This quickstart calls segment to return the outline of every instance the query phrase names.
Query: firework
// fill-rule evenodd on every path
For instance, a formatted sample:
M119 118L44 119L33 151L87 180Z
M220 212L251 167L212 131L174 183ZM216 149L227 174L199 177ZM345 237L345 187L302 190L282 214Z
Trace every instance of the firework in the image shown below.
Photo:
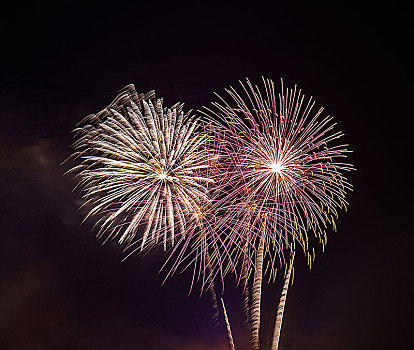
M315 257L314 247L308 242L313 235L324 248L327 242L326 229L329 223L336 229L335 222L339 209L347 207L346 192L352 189L343 172L353 169L351 165L340 161L349 152L346 145L335 143L343 134L334 130L331 116L322 117L322 108L314 114L312 97L307 102L299 89L282 89L277 99L273 82L266 79L263 91L247 82L247 87L241 84L247 96L246 103L234 89L227 90L233 101L233 106L222 98L220 103L213 103L216 111L206 110L207 120L196 119L190 112L184 113L182 104L176 104L170 108L163 107L163 100L155 98L155 93L137 94L132 85L127 86L111 104L101 112L87 117L75 131L78 138L74 145L74 157L81 158L81 163L70 171L77 173L78 185L83 191L88 212L84 220L92 218L99 228L98 237L115 238L132 253L153 245L163 244L165 251L170 241L171 251L165 265L174 261L167 278L181 265L194 267L192 287L198 270L197 280L202 279L202 287L207 286L216 301L213 280L220 274L222 281L227 272L234 272L239 281L244 280L245 306L251 313L252 348L259 349L260 306L263 275L270 271L269 280L276 277L277 266L284 265L286 251L293 255L297 245L307 254L310 267ZM287 274L275 328L273 347L277 348L287 288L293 268L293 261ZM251 297L247 287L252 271L254 276ZM226 318L231 345L232 339L229 324Z
M331 116L321 117L323 108L312 114L314 103L311 97L307 102L298 88L282 90L277 100L273 81L266 79L264 93L247 81L247 88L242 84L248 103L233 89L227 91L235 103L233 107L222 99L222 103L212 103L218 111L207 110L206 114L220 121L222 125L221 136L223 140L221 163L223 177L226 184L224 198L221 202L233 227L227 238L228 242L239 243L235 246L246 249L237 249L237 257L243 256L248 248L250 255L257 253L258 242L262 237L265 241L266 252L269 247L274 247L280 260L284 250L293 251L297 243L305 251L309 251L309 239L310 233L317 238L323 248L327 241L326 229L329 223L336 229L335 221L338 216L338 208L347 208L346 192L352 188L342 172L352 170L353 166L339 161L350 152L345 144L333 145L343 134L339 131L335 131ZM277 260L272 258L270 267L274 266Z
M226 90L233 101L228 103L219 96L221 102L213 104L216 110L206 109L205 114L221 124L221 135L224 146L221 158L221 172L226 173L222 206L231 228L227 233L224 246L233 247L231 252L232 266L241 266L240 277L247 283L250 273L254 271L251 306L252 340L253 348L258 349L263 262L267 256L266 271L270 271L270 278L275 278L277 267L284 263L284 251L293 252L298 244L307 256L310 267L315 257L315 250L309 243L310 236L316 237L323 249L327 242L326 229L329 223L336 229L335 223L339 209L347 207L346 192L352 188L343 173L352 169L352 165L340 162L349 152L346 144L335 144L343 133L334 130L331 116L322 117L323 108L313 113L314 103L311 97L308 101L296 87L284 90L282 81L281 92L277 98L273 81L265 79L262 91L247 80L247 87L242 84L247 99L243 99L233 88Z
M203 131L199 121L188 112L184 113L182 104L176 104L170 108L163 107L163 99L156 99L154 91L144 94L137 94L133 85L128 85L109 106L100 112L86 117L75 131L78 138L73 146L75 150L74 156L81 158L81 163L70 171L77 173L78 185L84 192L85 206L90 209L85 219L93 218L99 229L97 236L107 239L118 238L119 243L141 250L148 246L162 243L165 250L169 241L173 247L177 234L183 239L183 233L189 230L194 221L194 215L204 203L208 201L207 186L212 180L204 175L209 165L209 154L205 146L207 136Z

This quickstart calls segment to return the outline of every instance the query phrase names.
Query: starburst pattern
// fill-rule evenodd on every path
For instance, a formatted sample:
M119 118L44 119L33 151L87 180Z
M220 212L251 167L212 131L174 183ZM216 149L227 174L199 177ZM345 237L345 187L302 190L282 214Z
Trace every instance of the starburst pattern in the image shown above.
M98 236L108 239L118 238L119 243L135 247L137 242L139 249L162 242L165 250L169 241L173 246L177 235L183 236L192 224L194 215L208 199L207 186L212 180L204 175L210 160L205 144L207 136L198 120L192 116L190 112L184 113L182 104L176 104L170 108L163 107L163 99L155 99L155 93L137 94L133 86L129 84L110 105L101 112L86 117L75 131L78 139L74 144L75 156L81 158L81 163L70 171L77 173L78 184L84 192L85 206L90 209L85 219L94 218L99 229Z
M352 165L340 161L349 151L346 144L333 144L344 134L334 130L335 125L330 116L322 117L323 108L313 113L315 103L311 97L308 101L297 88L282 90L277 99L273 81L265 80L265 90L261 91L247 80L247 87L241 84L247 97L246 101L232 88L227 91L232 99L233 104L222 99L220 103L213 103L217 110L206 109L206 115L219 121L222 126L221 135L223 141L221 170L224 180L227 184L225 198L222 202L233 227L227 238L228 243L239 247L235 262L247 252L243 248L250 249L249 255L254 254L258 245L251 242L265 239L265 250L269 251L271 247L275 248L276 254L269 263L274 266L277 256L282 257L285 249L292 251L297 243L306 251L309 251L309 232L316 236L323 248L327 241L326 228L329 223L336 229L335 221L338 216L338 208L347 208L346 193L351 187L343 173L352 169Z

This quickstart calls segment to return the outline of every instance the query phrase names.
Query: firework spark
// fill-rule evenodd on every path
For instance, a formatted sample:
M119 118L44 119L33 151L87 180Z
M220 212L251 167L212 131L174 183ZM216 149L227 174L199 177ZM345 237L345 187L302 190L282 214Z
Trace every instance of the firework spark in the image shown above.
M207 137L200 126L200 122L192 116L190 112L184 113L182 104L176 104L170 108L163 107L163 99L156 99L153 91L146 94L137 94L133 85L128 85L109 106L99 113L88 116L75 131L78 138L74 144L75 156L81 158L81 163L70 171L77 173L79 187L83 190L86 205L90 209L85 219L94 218L99 230L97 237L105 236L106 240L117 238L119 242L130 247L139 242L137 250L162 242L165 250L169 241L173 247L177 235L182 235L188 229L192 219L204 202L208 201L207 185L213 181L204 174L209 165L209 155L204 144Z

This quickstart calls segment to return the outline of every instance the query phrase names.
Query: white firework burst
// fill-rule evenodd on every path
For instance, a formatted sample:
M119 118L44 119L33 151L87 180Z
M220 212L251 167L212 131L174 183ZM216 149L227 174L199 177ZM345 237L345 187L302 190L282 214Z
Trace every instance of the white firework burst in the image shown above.
M154 91L144 94L137 94L133 85L127 85L110 105L99 113L87 116L75 131L78 138L73 146L75 150L74 156L81 159L81 163L70 171L77 174L78 186L84 191L85 205L91 208L84 219L93 218L99 228L98 237L104 236L106 240L116 238L122 244L130 245L139 242L140 249L163 241L164 250L168 240L173 246L177 236L188 230L187 224L189 220L207 200L207 184L213 181L204 175L210 160L205 144L207 137L200 122L190 112L184 113L182 104L176 104L170 108L163 107L163 99L156 99Z

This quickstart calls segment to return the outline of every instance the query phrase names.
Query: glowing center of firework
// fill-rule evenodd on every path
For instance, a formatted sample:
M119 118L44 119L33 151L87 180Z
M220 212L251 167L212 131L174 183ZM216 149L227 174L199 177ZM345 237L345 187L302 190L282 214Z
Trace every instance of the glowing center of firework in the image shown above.
M284 167L279 163L281 162L275 162L273 163L269 166L272 172L274 172L280 174Z
M159 179L161 180L165 180L167 178L167 174L165 172L161 172L159 175Z

